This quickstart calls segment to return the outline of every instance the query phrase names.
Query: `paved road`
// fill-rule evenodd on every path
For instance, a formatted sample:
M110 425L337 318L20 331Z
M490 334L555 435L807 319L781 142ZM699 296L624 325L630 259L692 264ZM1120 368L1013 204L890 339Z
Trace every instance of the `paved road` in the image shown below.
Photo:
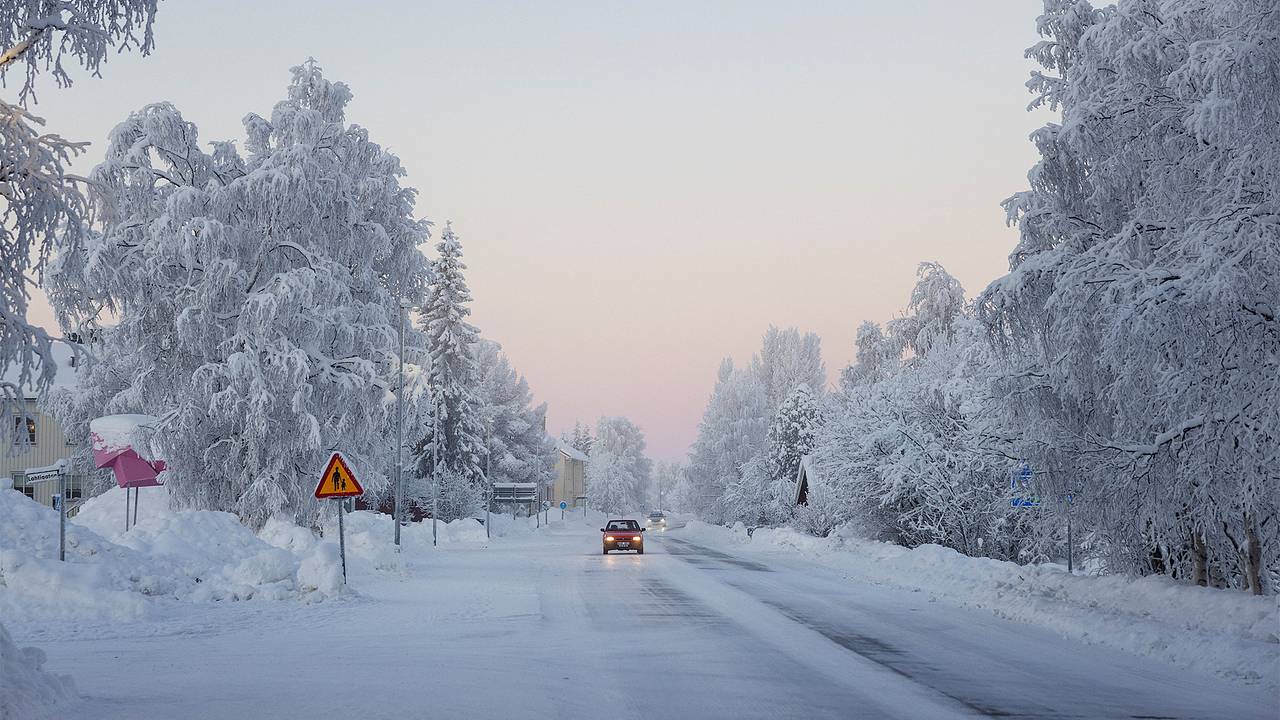
M85 700L66 717L119 718L598 718L648 720L655 718L1081 718L1276 718L1263 693L1108 650L1080 645L1026 625L1004 621L985 611L949 608L923 595L854 583L797 559L740 557L680 539L680 531L651 535L646 555L600 555L595 526L578 518L528 541L412 555L406 573L372 572L353 563L354 600L306 605L290 602L246 602L178 610L163 619L106 627L68 627L24 635L47 650L50 668L73 673Z

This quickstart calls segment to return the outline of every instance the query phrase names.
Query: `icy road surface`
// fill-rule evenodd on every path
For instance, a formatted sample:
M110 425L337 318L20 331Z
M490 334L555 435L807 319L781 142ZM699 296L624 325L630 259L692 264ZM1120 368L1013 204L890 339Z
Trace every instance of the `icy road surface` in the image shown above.
M798 559L751 559L679 539L682 532L648 533L647 555L600 555L598 520L578 517L530 538L496 540L491 546L418 554L402 576L353 566L352 584L359 597L314 604L263 601L188 606L161 621L119 625L11 629L49 654L48 670L71 673L84 700L64 710L67 718L121 719L382 718L733 718L1193 718L1276 719L1276 705L1263 692L1102 648L1084 646L1036 628L999 619L987 611L950 608L919 594L858 583Z

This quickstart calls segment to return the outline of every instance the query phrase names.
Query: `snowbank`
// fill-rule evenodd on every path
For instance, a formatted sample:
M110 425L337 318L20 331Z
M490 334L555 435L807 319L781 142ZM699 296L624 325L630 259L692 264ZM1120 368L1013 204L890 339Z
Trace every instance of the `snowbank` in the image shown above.
M42 670L46 655L40 650L32 647L18 647L12 640L4 625L0 623L0 718L24 719L50 716L56 707L73 696L74 686L69 677L50 673Z
M67 562L58 561L58 514L14 491L0 490L0 617L11 623L110 622L140 619L164 603L301 599L310 602L345 594L338 546L336 514L327 518L320 534L285 519L273 518L256 534L230 512L170 510L167 487L141 488L138 522L124 532L124 490L117 487L86 501L67 527ZM388 515L358 510L345 516L348 573L357 588L359 576L368 573L407 573L407 562L434 552L430 520L402 527L402 554L392 545L393 521ZM487 547L489 541L483 524L470 518L438 525L439 550ZM532 534L534 519L493 515L493 533L498 539Z
M343 592L336 540L323 540L307 529L275 519L257 536L230 513L207 511L171 511L166 488L143 488L138 523L126 533L123 527L124 490L116 488L85 502L79 514L67 523L67 561L58 561L58 513L10 490L0 492L0 617L17 624L59 621L94 622L127 621L144 617L159 604L270 599L323 599Z
M672 531L695 542L760 553L789 554L830 567L856 582L871 582L933 594L938 601L990 610L998 616L1045 627L1082 642L1107 646L1248 682L1275 686L1280 679L1280 597L1257 597L1239 592L1191 586L1162 577L1098 576L1069 575L1058 565L1028 566L985 558L973 558L934 544L911 549L858 537L847 527L839 528L827 538L816 538L789 528L759 528L749 535L744 527L728 528L692 521L684 528Z

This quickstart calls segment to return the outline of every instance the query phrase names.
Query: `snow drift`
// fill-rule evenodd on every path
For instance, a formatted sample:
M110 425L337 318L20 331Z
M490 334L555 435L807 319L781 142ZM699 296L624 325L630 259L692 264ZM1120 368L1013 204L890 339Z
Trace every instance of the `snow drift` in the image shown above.
M338 550L336 515L327 517L321 535L279 517L271 518L258 534L247 528L233 513L169 509L167 488L142 488L137 525L124 532L124 489L114 488L85 502L78 515L67 523L67 562L58 561L58 514L16 492L0 490L0 618L17 624L53 621L106 622L136 620L162 604L257 600L322 600L345 593ZM391 543L393 524L388 515L359 511L345 516L348 573L405 572L404 560ZM488 542L483 525L469 518L438 525L440 547L482 547ZM433 551L430 521L407 525L402 532L405 551L419 555ZM515 522L495 515L495 534L524 533L524 517Z

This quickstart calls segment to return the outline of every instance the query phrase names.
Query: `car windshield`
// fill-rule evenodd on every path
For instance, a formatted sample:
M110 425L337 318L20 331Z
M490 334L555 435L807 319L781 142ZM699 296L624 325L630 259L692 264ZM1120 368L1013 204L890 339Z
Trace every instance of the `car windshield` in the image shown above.
M654 512L650 514L651 519L652 518L659 518L663 517L663 513L659 512Z
M612 530L633 530L638 528L638 524L633 520L616 520L608 522L607 529Z

